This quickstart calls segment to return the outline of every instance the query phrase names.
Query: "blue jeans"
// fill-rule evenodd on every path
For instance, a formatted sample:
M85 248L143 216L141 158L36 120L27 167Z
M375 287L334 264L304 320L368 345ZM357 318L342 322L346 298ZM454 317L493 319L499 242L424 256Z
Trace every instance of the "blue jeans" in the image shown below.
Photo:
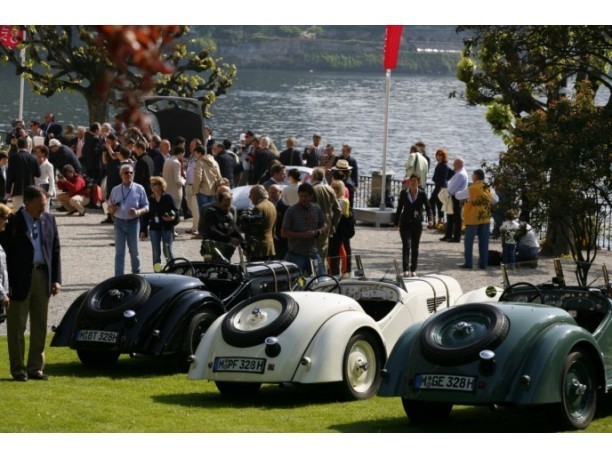
M130 254L131 266L131 272L136 273L140 272L140 260L138 246L138 241L140 229L140 220L137 218L130 220L124 220L116 218L114 222L115 240L115 276L124 275L125 253L126 242Z
M161 255L163 250L166 262L173 260L174 258L172 251L173 238L173 230L149 230L149 235L152 247L152 253L153 265L161 262Z
M198 209L202 207L202 206L206 204L211 203L215 200L215 196L211 196L199 193L196 193L196 197Z
M296 264L301 270L303 274L308 275L313 275L311 267L311 260L314 260L316 268L316 275L321 275L325 274L325 267L321 258L318 252L312 253L310 256L298 254L290 251L286 255L285 259L289 262Z
M486 269L488 265L488 255L490 231L490 223L482 223L484 224L472 225L466 225L464 241L465 259L465 265L469 267L473 267L473 245L476 234L478 237L479 261L478 265L480 269Z

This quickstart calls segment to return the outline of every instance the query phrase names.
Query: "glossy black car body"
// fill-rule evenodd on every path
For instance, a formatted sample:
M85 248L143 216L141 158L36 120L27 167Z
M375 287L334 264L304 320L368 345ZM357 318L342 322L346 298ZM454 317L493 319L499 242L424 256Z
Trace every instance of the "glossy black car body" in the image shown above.
M172 354L187 368L186 357L193 354L202 336L216 318L244 299L261 293L294 290L300 275L299 269L293 264L282 261L241 264L232 264L221 261L209 262L189 262L185 260L173 263L163 273L131 274L109 278L78 297L69 308L55 330L51 346L67 346L76 350L81 362L88 366L103 366L115 363L120 354L138 354L158 356Z

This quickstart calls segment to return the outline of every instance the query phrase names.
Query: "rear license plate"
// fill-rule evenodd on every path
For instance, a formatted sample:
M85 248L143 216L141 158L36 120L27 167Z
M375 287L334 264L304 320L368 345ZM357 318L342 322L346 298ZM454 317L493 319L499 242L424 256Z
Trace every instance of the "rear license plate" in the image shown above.
M475 390L476 377L451 375L429 374L416 375L414 386L416 390L439 390L458 391L471 392Z
M225 357L216 357L213 366L213 372L230 372L263 374L265 370L266 359L258 358Z
M117 342L118 332L113 332L98 330L81 330L77 332L76 340L83 342L94 342L115 344Z

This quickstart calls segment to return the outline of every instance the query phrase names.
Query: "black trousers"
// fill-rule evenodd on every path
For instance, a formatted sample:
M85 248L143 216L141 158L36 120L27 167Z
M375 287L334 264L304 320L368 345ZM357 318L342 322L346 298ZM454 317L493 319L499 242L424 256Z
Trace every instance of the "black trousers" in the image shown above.
M402 261L403 271L416 271L419 252L419 247L422 230L422 222L418 221L414 221L407 224L402 224L399 228L402 245Z

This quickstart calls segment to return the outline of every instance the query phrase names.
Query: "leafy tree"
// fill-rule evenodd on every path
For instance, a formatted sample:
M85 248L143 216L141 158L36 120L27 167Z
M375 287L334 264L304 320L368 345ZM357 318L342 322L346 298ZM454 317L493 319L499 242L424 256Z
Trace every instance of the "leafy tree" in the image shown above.
M596 255L604 214L603 204L611 205L612 155L612 77L609 72L612 61L612 28L608 26L479 26L458 28L470 37L464 41L464 53L458 68L458 78L465 83L465 97L468 104L488 106L487 119L497 134L501 134L509 149L491 169L510 198L510 206L522 206L523 215L534 223L547 226L547 236L544 246L548 253L556 255L569 250L579 267L579 273L583 282Z
M203 115L208 115L210 106L218 95L224 94L232 85L236 69L211 56L208 50L198 52L187 52L187 44L180 40L186 37L189 31L188 27L166 26L27 26L26 40L23 44L27 58L22 66L18 49L8 49L0 45L0 58L16 67L17 74L23 74L37 93L49 97L61 91L75 91L83 95L88 105L90 122L108 120L109 104L118 104L117 93L122 95L123 108L128 108L127 114L135 116L135 97L151 92L161 95L174 95L197 98L203 102Z

